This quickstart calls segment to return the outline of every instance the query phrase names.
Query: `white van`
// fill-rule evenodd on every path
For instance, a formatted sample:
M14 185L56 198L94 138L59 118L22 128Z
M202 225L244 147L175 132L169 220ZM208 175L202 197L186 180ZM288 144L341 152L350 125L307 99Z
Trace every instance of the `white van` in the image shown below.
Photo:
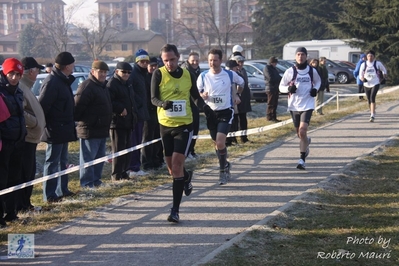
M349 61L356 64L360 60L361 49L359 48L351 47L346 43L350 40L331 39L329 40L322 40L300 41L290 42L284 45L283 52L283 60L295 60L295 52L298 47L305 47L308 52L308 58L319 58L323 56L330 60L334 60Z

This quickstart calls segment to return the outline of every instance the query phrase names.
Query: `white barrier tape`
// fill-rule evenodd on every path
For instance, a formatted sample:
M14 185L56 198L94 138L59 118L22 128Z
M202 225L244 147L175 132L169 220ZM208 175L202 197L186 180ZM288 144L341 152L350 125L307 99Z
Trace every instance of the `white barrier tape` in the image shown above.
M33 180L28 182L4 189L0 191L0 196L17 190L49 180L67 174L77 171L81 168L85 168L89 166L95 165L99 163L107 161L114 158L128 153L135 150L139 149L143 147L157 142L161 140L160 138L147 142L141 144L112 154L108 155L80 165L71 167L67 169Z
M99 163L107 161L114 158L128 153L132 151L140 149L145 146L155 143L161 140L160 138L154 140L114 153L83 164L83 165L74 166L56 173L49 175L18 185L4 189L0 191L0 196L26 187L44 182L45 181L67 174L77 171L81 168L85 168L89 166L95 165ZM266 131L288 124L293 122L292 118L284 121L270 125L252 129L233 132L228 133L227 137L232 137L249 135ZM386 89L382 89L377 93L381 94L384 93L388 93L399 89L399 86ZM208 135L203 135L193 136L194 139L211 139L211 137L208 133ZM321 105L317 106L316 110L322 107L334 99L337 95L334 95L331 97ZM364 96L364 93L359 93L357 94L339 94L339 96Z

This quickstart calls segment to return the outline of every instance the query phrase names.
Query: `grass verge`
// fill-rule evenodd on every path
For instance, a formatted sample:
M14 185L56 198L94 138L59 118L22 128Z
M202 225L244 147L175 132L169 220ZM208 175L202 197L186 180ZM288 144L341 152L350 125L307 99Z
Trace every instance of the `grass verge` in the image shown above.
M38 212L19 214L21 219L18 222L10 223L8 227L0 231L0 244L6 245L7 238L7 234L12 233L35 233L52 228L74 218L82 216L94 209L111 203L117 198L126 195L145 192L165 183L170 183L171 180L165 168L158 171L151 172L150 175L133 180L114 183L110 183L110 164L105 164L103 174L103 179L109 186L94 191L80 188L78 173L73 173L69 175L70 182L69 187L72 191L77 192L76 196L72 198L56 204L45 204L42 200L42 188L41 184L35 185L32 200L33 205L38 206L42 206L42 211ZM239 146L229 148L229 157L234 158L242 155L246 152L251 152L260 148L277 140L286 138L295 134L292 125L287 125L279 128L249 136L251 143L242 144ZM363 102L358 102L356 98L348 98L340 101L340 111L335 110L334 100L330 105L323 108L325 116L313 116L311 124L311 128L317 127L343 117L354 112L361 110L367 110L367 105ZM201 155L199 159L195 161L191 161L186 163L187 168L194 170L204 168L205 165L216 165L216 159L211 140L198 140L196 146L196 152ZM258 105L253 112L249 114L249 128L254 128L264 126L271 123L265 121L265 105ZM78 164L79 142L70 143L69 151L70 163ZM379 102L396 100L396 95L387 94L379 96ZM278 117L285 120L290 118L288 114L282 114ZM43 156L45 150L38 150L38 157ZM208 134L207 130L202 130L200 134Z
M399 240L398 236L399 226L399 138L390 142L388 147L382 147L370 156L356 162L350 166L341 174L333 177L284 212L270 220L266 225L250 232L240 241L214 258L207 266L216 265L290 265L294 266L307 265L371 265L376 266L399 265Z

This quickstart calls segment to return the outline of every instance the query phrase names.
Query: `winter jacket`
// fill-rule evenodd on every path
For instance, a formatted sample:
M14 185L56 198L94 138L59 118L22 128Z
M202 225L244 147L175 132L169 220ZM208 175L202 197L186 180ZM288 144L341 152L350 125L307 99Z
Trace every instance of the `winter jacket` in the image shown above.
M14 142L16 145L24 143L26 134L26 128L23 107L23 94L22 90L17 86L19 85L13 86L11 85L2 71L0 71L0 93L4 95L4 100L8 108L11 115L8 119L0 123L0 136L2 141Z
M26 74L24 74L21 79L19 85L20 89L23 91L24 101L24 114L26 125L27 133L25 141L31 143L39 143L42 133L43 135L44 128L46 124L44 113L42 108L36 96L32 93L31 89L34 83L35 82L28 78Z
M106 86L109 90L112 106L112 119L110 127L112 129L133 129L133 128L137 121L137 112L135 99L135 95L132 84L129 81L125 82L115 73L112 78L110 78ZM122 117L120 115L125 108L127 111L127 115Z
M130 76L128 81L132 83L134 92L135 94L135 98L137 110L137 117L139 121L146 121L150 119L147 103L146 76L148 72L147 69L144 69L139 66L136 62L133 66L133 70Z
M74 75L65 76L58 68L54 67L51 73L44 80L40 90L41 92L39 97L39 101L44 111L46 122L46 126L43 134L40 140L52 144L59 144L77 140L74 118L74 98L71 86L75 79Z
M360 72L360 66L366 61L362 59L364 56L365 55L360 55L362 56L357 63L354 72L353 70L353 74L356 79L357 85L363 85L363 83L360 79L360 75L359 70Z
M240 96L241 100L241 103L237 106L239 114L240 113L244 113L251 112L252 110L251 105L251 101L250 103L251 98L250 91L248 83L248 78L246 70L244 68L239 71L236 73L244 79L244 84L245 84L242 92Z
M269 64L265 66L264 71L263 69L266 85L266 92L278 92L279 90L279 86L281 79L281 77L277 69L277 68L272 65Z
M319 90L319 91L323 91L327 88L329 88L328 74L328 70L326 66L320 64L316 70L317 70L319 75L321 79L321 84Z
M100 82L91 74L89 74L89 78L81 83L78 88L75 98L75 121L78 121L76 128L78 137L82 139L102 138L106 138L109 136L109 132L112 115L112 105L109 91L106 87L107 82Z

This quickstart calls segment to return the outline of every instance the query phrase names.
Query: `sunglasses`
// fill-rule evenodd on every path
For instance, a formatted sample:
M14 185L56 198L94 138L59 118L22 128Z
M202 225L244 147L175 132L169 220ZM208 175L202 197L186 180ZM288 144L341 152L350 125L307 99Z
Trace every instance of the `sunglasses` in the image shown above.
M120 71L124 74L131 74L131 71L128 71L122 70Z

